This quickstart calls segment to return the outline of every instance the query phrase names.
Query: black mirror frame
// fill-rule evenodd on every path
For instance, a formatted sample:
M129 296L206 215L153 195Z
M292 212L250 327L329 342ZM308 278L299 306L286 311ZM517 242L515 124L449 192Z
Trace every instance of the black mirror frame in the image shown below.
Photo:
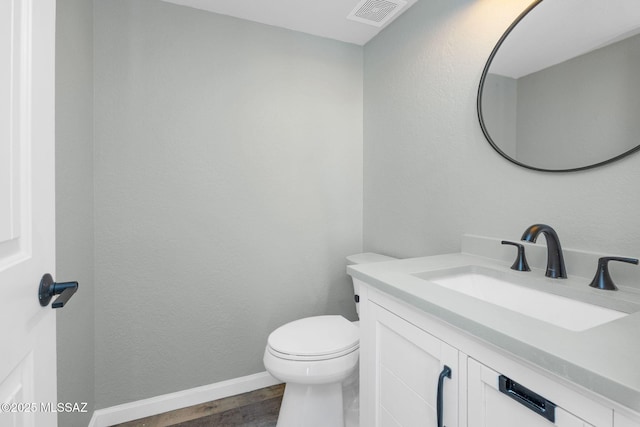
M544 172L572 172L590 169L612 163L640 150L640 144L633 148L623 153L604 161L581 167L565 169L547 169L535 167L518 161L508 155L498 147L491 137L485 125L482 113L482 94L485 81L491 64L500 47L508 36L524 17L544 0L535 0L517 17L500 38L491 53L486 63L481 76L478 89L477 100L477 113L481 129L485 137L494 150L507 160L517 165L527 169Z

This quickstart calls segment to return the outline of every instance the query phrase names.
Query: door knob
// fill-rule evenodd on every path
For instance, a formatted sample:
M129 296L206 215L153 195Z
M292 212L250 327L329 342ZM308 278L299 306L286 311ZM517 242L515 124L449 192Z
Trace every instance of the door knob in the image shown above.
M52 276L48 273L41 278L38 295L39 301L41 306L47 306L54 295L61 295L52 303L52 308L59 308L63 307L77 290L78 288L78 282L62 282L58 283L54 282Z

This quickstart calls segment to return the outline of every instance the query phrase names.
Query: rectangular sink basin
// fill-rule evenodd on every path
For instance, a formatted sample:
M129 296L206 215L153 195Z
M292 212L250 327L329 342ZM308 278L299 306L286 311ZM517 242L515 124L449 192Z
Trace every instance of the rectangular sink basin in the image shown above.
M614 310L533 289L514 283L510 276L499 271L475 266L468 266L453 269L420 273L414 275L432 283L475 298L572 331L583 331L625 316L627 313Z

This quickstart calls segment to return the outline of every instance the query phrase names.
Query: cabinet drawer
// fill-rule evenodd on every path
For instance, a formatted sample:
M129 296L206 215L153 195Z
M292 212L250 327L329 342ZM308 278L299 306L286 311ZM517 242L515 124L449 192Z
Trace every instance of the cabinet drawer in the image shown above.
M530 427L547 427L551 426L566 427L594 427L588 423L560 407L555 406L544 398L544 390L528 390L525 385L511 385L511 392L500 390L501 375L493 370L472 359L468 359L468 414L469 422L468 427L511 427L515 425ZM508 382L503 379L503 385Z

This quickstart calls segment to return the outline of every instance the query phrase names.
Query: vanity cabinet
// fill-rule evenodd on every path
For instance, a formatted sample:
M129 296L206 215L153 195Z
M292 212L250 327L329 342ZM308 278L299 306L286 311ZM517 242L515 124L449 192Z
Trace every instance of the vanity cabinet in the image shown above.
M584 391L518 360L450 325L360 281L361 352L360 357L360 402L362 427L404 427L417 426L438 427L551 427L640 427L638 423L619 416L614 424L614 410ZM521 403L522 397L543 406L547 400L555 406L553 422ZM442 390L443 424L438 426L437 421L438 382L445 366L451 368L451 377L444 379ZM506 388L517 395L515 399L500 391L501 375L512 382Z

